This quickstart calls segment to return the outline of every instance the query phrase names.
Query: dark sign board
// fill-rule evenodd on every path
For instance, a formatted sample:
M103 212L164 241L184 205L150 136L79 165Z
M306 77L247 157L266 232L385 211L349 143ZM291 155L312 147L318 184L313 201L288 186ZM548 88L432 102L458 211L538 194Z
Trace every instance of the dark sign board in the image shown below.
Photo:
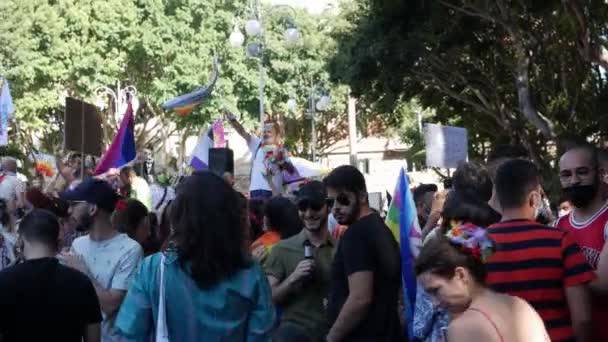
M67 98L64 119L64 146L66 150L75 151L94 156L100 156L102 153L102 142L103 134L101 117L94 105L72 98Z

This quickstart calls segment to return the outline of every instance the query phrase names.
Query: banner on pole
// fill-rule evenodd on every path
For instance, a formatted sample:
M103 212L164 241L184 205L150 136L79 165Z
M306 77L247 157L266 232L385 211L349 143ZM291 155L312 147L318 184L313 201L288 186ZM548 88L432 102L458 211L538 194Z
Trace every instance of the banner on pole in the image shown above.
M88 155L97 156L101 156L102 152L102 140L103 134L101 122L101 118L95 106L77 99L71 98L67 98L64 120L64 146L66 150L76 151Z

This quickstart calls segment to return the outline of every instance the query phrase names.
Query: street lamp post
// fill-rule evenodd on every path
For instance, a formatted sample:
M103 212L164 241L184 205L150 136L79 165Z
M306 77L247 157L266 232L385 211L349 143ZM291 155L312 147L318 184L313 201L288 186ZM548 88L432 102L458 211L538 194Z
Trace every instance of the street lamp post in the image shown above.
M322 112L327 110L330 104L331 99L327 91L323 88L321 83L314 85L311 79L311 85L309 91L308 106L308 110L306 114L311 120L311 153L312 161L315 162L316 160L317 149L316 148L317 143L316 124L316 111ZM316 101L316 97L319 97L318 101Z
M261 126L263 126L264 120L264 90L265 86L263 58L264 40L264 32L260 2L256 0L255 7L251 10L256 14L247 20L245 27L245 31L248 37L256 37L257 40L248 44L246 48L247 54L251 57L258 58L259 82L259 118ZM300 34L295 25L295 9L288 5L276 5L271 7L271 11L278 8L285 8L289 9L293 12L293 16L288 18L288 26L283 36L287 43L291 45L295 44L300 38ZM245 41L245 37L240 30L238 25L235 20L235 24L233 27L233 31L230 35L229 40L230 45L235 48L240 47Z
M120 80L116 83L116 91L106 86L101 86L95 89L96 99L96 105L101 109L105 109L107 102L107 96L113 100L115 119L118 124L121 120L124 112L123 108L126 104L129 96L132 100L133 111L136 112L139 106L139 102L137 98L137 89L131 85L121 88ZM104 95L106 98L104 101Z

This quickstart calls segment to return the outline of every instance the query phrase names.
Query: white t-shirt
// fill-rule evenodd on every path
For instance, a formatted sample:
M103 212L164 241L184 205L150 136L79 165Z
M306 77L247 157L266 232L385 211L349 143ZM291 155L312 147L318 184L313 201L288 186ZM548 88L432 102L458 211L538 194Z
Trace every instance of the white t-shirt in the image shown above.
M252 169L250 187L250 191L259 190L263 190L272 191L272 190L265 176L264 154L261 147L261 140L257 137L252 136L249 142L249 148L252 154ZM283 184L282 173L273 174L273 182L277 189L282 189Z
M15 201L17 198L17 193L24 193L26 189L25 188L25 184L20 180L18 176L10 173L5 173L4 177L0 183L0 198L1 198L7 201Z
M120 234L108 240L102 241L92 241L88 235L77 238L72 245L72 252L82 256L91 274L104 289L128 290L130 286L139 264L143 258L143 249L138 243L130 238L125 234ZM121 341L120 336L114 326L116 315L108 316L102 313L104 319L102 323L102 341L106 342Z

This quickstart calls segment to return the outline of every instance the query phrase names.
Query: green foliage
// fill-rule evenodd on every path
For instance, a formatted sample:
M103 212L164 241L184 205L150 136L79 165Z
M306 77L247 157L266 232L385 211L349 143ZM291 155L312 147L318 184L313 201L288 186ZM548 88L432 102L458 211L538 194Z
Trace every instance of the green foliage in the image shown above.
M246 12L246 1L204 0L55 0L8 0L0 2L0 73L10 81L21 129L40 138L46 149L57 150L62 133L64 97L73 96L95 104L95 89L100 86L113 86L119 79L123 85L134 85L138 90L141 105L136 117L137 123L145 125L137 140L141 147L159 148L168 135L179 129L183 132L197 132L209 121L221 115L225 108L242 113L245 122L251 127L258 121L258 75L257 59L247 57L244 50L231 48L228 43L236 15ZM264 7L263 12L266 31L264 63L266 84L265 91L266 111L284 117L287 99L294 94L300 107L295 116L302 120L310 82L324 82L334 99L331 109L321 116L321 131L333 129L332 123L345 118L346 88L329 83L326 60L336 52L336 42L326 33L341 22L331 14L313 15L298 9L295 20L303 40L292 48L287 48L282 37L287 13L284 9ZM219 79L212 97L190 115L181 117L161 109L161 104L172 97L190 92L210 81L214 51L221 60ZM290 138L295 150L305 152L310 141L305 129L295 129L298 136ZM110 109L106 130L108 139L114 130L113 115ZM156 128L148 124L152 118L158 118ZM244 32L243 17L239 25ZM329 138L340 135L324 134ZM328 144L321 140L320 146Z
M605 74L598 65L606 67L605 56L596 53L603 44L607 33L608 6L603 2L482 0L408 1L377 1L365 0L346 3L344 10L349 24L336 32L340 53L335 55L331 63L333 79L347 83L367 106L387 115L392 123L402 119L398 106L416 97L422 107L436 110L431 121L467 127L475 156L484 156L488 145L499 143L522 143L531 151L538 162L546 164L551 152L551 142L574 134L597 141L606 140L608 119L603 112L608 96Z

